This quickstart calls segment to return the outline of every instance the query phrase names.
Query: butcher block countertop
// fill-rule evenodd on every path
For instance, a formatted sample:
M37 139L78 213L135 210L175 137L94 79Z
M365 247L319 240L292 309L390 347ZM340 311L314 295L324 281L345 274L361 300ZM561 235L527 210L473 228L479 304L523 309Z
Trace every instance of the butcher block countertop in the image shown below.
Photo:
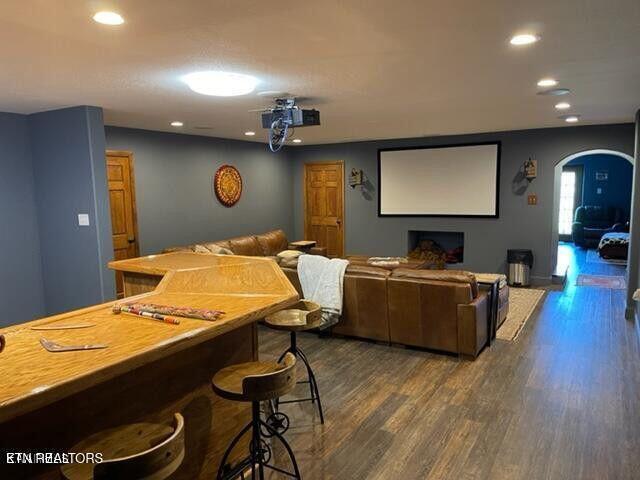
M51 403L146 364L246 325L293 304L299 299L296 291L272 260L255 257L205 255L192 253L172 253L112 263L137 265L138 271L166 275L153 292L125 299L124 301L142 300L146 303L219 310L226 313L217 321L181 318L178 326L122 313L112 314L112 302L25 323L0 330L6 339L6 348L0 355L0 423ZM106 344L108 349L50 353L38 343L42 337L63 345ZM71 325L81 323L95 324L91 328L39 331L31 329L36 326Z
M232 255L215 255L203 253L195 253L185 251L154 255L110 262L108 265L111 269L119 271L145 274L152 275L163 275L169 271L199 269L214 266L224 265L229 262L230 258L260 259L260 257L239 257Z

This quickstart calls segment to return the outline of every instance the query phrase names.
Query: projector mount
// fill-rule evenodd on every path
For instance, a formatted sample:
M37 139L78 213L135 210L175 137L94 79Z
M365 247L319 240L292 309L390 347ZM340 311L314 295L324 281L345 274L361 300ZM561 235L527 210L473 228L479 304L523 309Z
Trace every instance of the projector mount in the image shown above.
M293 115L291 115L291 110L298 110L298 108L295 104L295 98L275 98L275 107L271 109L271 118L272 120L269 131L269 147L272 152L278 152L286 142L289 130L293 123Z

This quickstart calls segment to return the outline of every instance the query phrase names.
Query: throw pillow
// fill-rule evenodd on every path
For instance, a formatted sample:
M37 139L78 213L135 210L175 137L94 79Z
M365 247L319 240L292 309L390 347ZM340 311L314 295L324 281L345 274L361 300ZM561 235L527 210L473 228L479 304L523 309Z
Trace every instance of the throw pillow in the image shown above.
M234 255L233 251L224 247L218 247L210 246L209 248L209 252L213 254L224 255Z
M285 250L281 252L276 255L280 258L291 259L299 258L298 257L303 254L303 252L298 250Z

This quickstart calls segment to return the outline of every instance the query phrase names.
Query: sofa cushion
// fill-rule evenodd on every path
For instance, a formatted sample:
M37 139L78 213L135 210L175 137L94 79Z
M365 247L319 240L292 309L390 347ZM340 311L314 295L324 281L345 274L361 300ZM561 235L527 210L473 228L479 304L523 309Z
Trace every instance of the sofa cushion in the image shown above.
M163 249L161 253L165 253L164 254L168 253L185 252L193 252L194 250L194 246L180 246L178 247L168 247Z
M377 257L372 257L361 255L349 255L345 257L351 265L357 265L374 266L378 268L383 268L391 271L399 268L410 269L417 269L426 268L427 265L424 260L408 259L404 262L398 262L397 264L394 262L385 263L383 262L377 265L372 265L370 262L371 259Z
M255 237L264 256L273 256L288 248L288 240L283 230L280 229L257 235Z
M392 276L394 278L403 278L424 280L433 281L438 281L454 283L465 283L470 285L473 298L477 298L478 294L478 285L475 276L469 272L457 270L418 270L414 269L398 268L393 271Z
M363 275L381 277L385 278L391 275L391 271L384 268L358 264L348 264L346 271L346 275Z
M202 245L196 245L196 247L200 247L206 251L206 253L216 254L223 255L233 255L233 251L226 247L222 245L215 243L209 243Z
M225 248L230 250L230 246L228 241L226 240L221 240L219 241L204 243L201 244L210 250L212 250L218 248Z
M194 246L193 244L193 252L198 253L202 253L211 254L211 251L203 245L199 244L195 244Z
M229 245L229 249L236 255L254 256L262 256L264 255L257 240L254 236L246 236L242 237L233 238L228 240Z

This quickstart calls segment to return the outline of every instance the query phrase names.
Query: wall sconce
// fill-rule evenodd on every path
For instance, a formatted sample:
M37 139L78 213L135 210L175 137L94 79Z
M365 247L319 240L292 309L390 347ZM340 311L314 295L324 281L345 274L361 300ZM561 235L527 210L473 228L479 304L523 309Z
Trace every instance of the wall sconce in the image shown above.
M527 181L530 182L534 180L537 176L537 160L529 158L523 165L524 175Z
M363 171L360 169L353 168L349 176L349 184L351 188L355 189L356 186L362 186L363 184Z

